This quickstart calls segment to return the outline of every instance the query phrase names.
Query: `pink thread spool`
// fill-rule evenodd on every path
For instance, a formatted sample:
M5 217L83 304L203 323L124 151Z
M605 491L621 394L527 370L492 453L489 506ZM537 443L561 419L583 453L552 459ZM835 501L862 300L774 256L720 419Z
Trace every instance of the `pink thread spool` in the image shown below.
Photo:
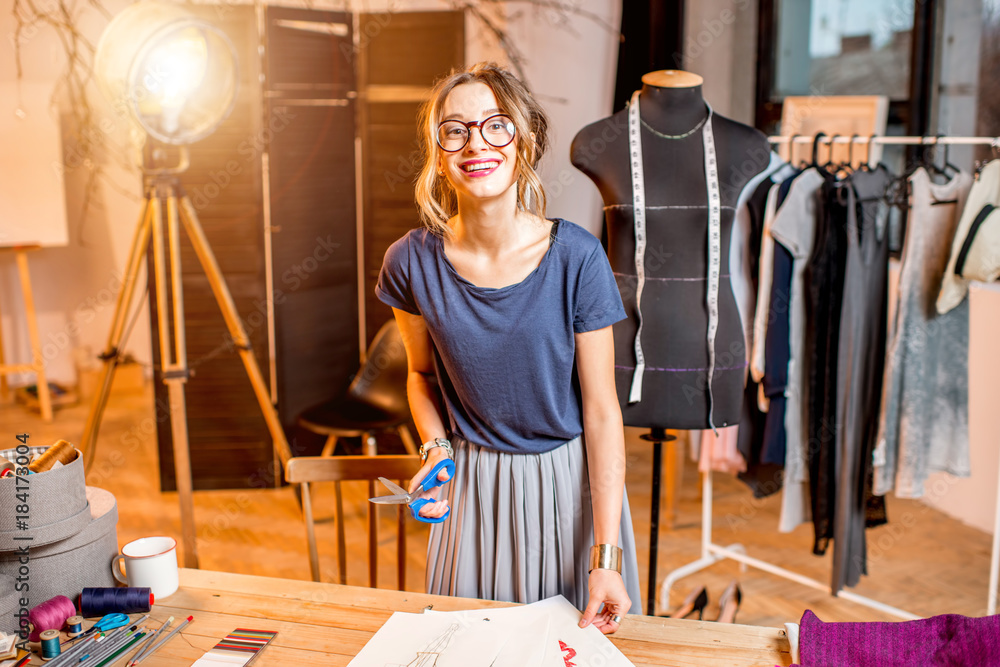
M67 619L77 613L73 602L67 597L60 595L40 604L29 611L29 621L33 626L28 641L39 642L41 633L47 630L61 630Z

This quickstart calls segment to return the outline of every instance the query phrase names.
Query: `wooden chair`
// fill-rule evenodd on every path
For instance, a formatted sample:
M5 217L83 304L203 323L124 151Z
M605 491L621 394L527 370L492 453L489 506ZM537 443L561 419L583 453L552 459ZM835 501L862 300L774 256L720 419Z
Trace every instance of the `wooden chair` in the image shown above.
M285 470L286 480L290 483L300 485L309 552L310 565L313 581L320 581L320 573L310 486L313 482L335 481L339 584L346 584L346 545L342 496L340 481L368 480L368 493L370 498L384 493L376 493L375 483L380 476L394 481L405 488L420 467L420 457L412 455L383 455L379 456L346 456L294 457L289 460ZM408 506L400 504L398 508L397 569L398 590L403 591L405 586L406 552L406 522L410 520ZM377 545L378 505L368 502L368 546L370 587L377 588Z

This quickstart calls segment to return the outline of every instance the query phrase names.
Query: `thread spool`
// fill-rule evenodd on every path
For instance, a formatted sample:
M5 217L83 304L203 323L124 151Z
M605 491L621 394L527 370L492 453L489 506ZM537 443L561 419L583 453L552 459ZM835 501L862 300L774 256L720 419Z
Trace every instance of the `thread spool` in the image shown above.
M149 612L154 602L154 597L150 588L83 588L80 597L80 614L87 618L103 616L113 613L119 613L128 614Z
M72 602L69 598L60 595L40 604L29 611L28 618L33 628L28 640L35 642L39 641L41 633L47 630L58 630L62 628L68 618L76 614L76 610Z
M43 661L48 661L60 655L61 651L61 647L59 633L57 630L51 629L45 631L40 634L41 652L41 657Z
M65 465L73 461L77 456L77 451L74 445L65 440L59 440L47 449L36 459L29 464L28 469L36 473L48 471L57 461Z
M67 619L66 624L67 635L72 638L82 634L83 630L82 628L83 616L75 615Z

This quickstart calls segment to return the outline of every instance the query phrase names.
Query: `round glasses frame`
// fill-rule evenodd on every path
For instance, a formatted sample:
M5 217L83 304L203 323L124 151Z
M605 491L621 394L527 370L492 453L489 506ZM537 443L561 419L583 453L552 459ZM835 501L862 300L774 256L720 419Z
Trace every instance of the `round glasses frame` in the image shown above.
M516 127L510 117L504 114L495 114L481 121L476 121L466 122L454 119L441 122L438 126L438 130L436 134L436 141L438 145L443 151L451 153L458 152L464 149L468 144L471 139L472 133L472 128L478 128L483 141L494 148L502 148L512 143L516 135ZM441 130L447 123L456 123L465 126L468 132L466 136L465 141L459 148L451 149L446 148L442 143L441 134ZM505 123L510 129L510 138L503 143L494 143L490 141L483 129L489 122L498 118L504 119Z

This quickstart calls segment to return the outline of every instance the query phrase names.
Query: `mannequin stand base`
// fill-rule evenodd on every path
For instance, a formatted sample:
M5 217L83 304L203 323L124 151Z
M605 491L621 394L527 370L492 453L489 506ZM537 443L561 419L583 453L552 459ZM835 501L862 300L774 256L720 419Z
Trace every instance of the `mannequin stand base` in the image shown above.
M649 569L648 573L646 615L653 615L655 610L657 571L659 526L660 514L660 493L662 462L662 443L676 441L676 436L668 434L664 428L653 427L649 433L638 436L643 440L653 443L653 452L649 552Z

